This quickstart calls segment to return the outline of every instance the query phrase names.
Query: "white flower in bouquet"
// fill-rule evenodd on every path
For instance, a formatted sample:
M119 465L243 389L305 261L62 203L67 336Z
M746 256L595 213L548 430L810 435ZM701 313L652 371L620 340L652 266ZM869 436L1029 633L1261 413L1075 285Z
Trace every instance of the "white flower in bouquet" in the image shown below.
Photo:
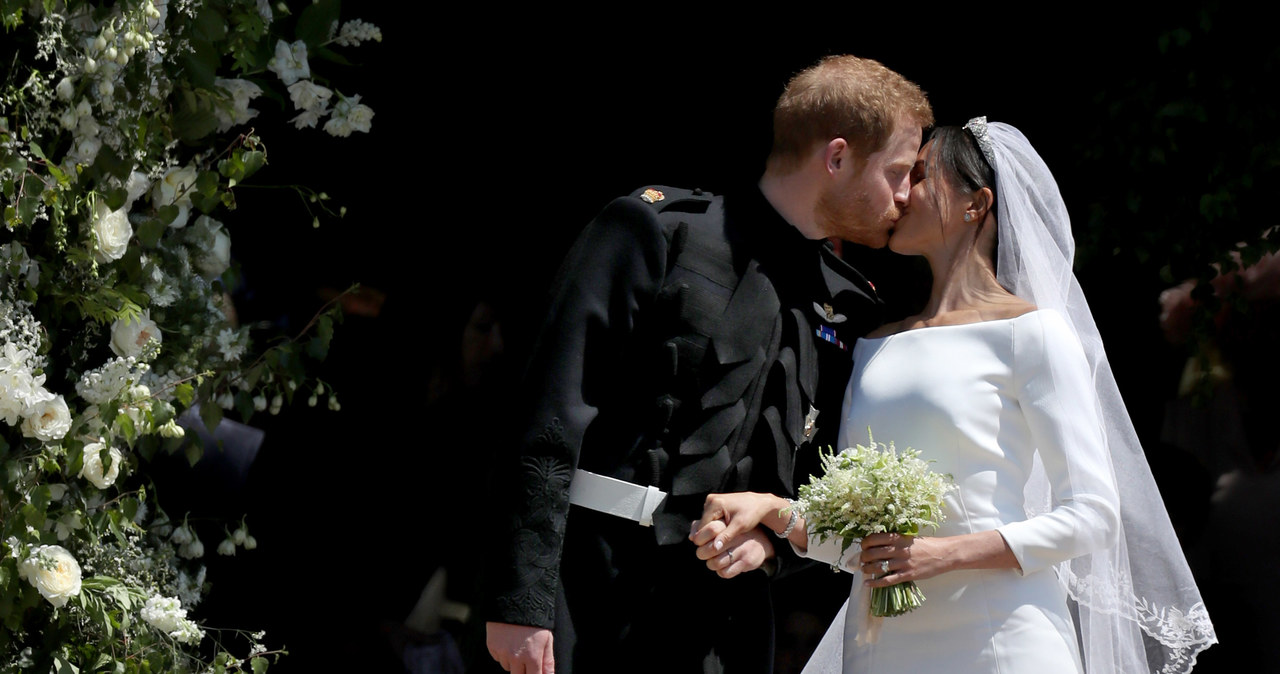
M127 252L129 241L134 234L125 209L111 210L103 200L98 200L94 205L92 223L96 241L95 258L100 263L112 262L121 258Z
M206 279L212 279L221 275L230 265L230 238L221 222L207 216L201 215L196 221L194 226L201 229L195 236L196 240L207 242L206 246L200 246L204 253L196 261L196 266Z
M152 202L154 206L159 207L174 205L180 209L176 218L168 225L172 228L179 229L185 226L189 217L189 210L192 204L191 196L198 174L197 169L193 166L171 167L152 189Z
M180 642L189 644L198 642L203 636L203 632L190 620L186 618L186 611L176 597L165 597L157 595L148 599L140 613L143 620L153 627Z
M300 80L288 86L290 97L296 109L307 111L315 110L322 113L327 106L333 93L331 89L315 84L310 80Z
M112 323L110 348L118 356L135 358L142 354L147 344L152 340L162 344L163 339L158 326L150 317L149 309L138 316L127 319L119 319Z
M318 108L305 111L294 117L289 121L294 124L296 129L307 128L315 128L318 123L321 116L328 111L324 109Z
M40 594L54 606L59 608L63 606L73 597L79 595L81 588L82 572L77 560L63 547L56 545L43 545L32 549L26 560L19 565L19 576L25 579L40 592Z
M74 85L69 77L63 77L58 83L55 88L55 91L59 99L63 101L70 101L74 94Z
M219 555L228 556L234 556L236 551L236 544L229 538L220 542L216 550Z
M111 486L118 477L122 458L121 453L114 447L108 447L102 440L86 444L84 448L83 464L79 476L87 480L101 490ZM100 452L106 447L110 461L110 466L105 468Z
M286 85L292 85L300 79L310 78L311 74L307 58L307 51L306 42L299 40L291 44L279 39L276 44L274 57L268 62L267 68L277 74Z
M368 41L382 42L382 35L380 29L375 25L359 19L353 19L343 24L338 34L333 41L341 46L358 46L361 42Z
M55 395L41 388L31 397L31 405L24 413L22 432L25 437L34 438L46 442L61 440L70 429L72 421L69 409L62 395Z
M945 496L954 486L950 476L930 471L927 462L918 458L920 452L911 448L899 453L892 443L877 445L869 433L870 446L856 445L838 452L829 452L822 456L823 476L811 476L809 484L801 486L795 507L805 516L810 533L823 541L838 537L844 551L868 535L876 533L895 533L914 536L927 527L936 528L944 518ZM925 598L914 582L910 581L883 588L872 588L870 611L875 616L899 615L918 607Z
M28 409L32 397L39 388L28 369L15 367L7 369L0 367L0 417L10 426L17 425L23 417L23 413Z
M367 106L359 103L361 96L357 95L346 97L339 94L339 101L335 105L330 118L324 126L324 130L332 135L339 137L348 137L353 131L370 132L371 122L374 112Z
M138 171L133 171L125 182L124 187L127 192L127 197L125 207L126 209L130 208L133 203L150 189L151 185L151 181L146 174Z
M262 95L262 90L259 86L248 80L218 78L214 82L215 86L227 92L230 98L229 102L214 106L214 113L219 122L218 131L223 133L236 125L243 124L257 116L258 111L249 108L250 101Z
M179 555L187 559L196 559L204 556L204 547L202 541L197 538L188 543L181 545L178 550Z

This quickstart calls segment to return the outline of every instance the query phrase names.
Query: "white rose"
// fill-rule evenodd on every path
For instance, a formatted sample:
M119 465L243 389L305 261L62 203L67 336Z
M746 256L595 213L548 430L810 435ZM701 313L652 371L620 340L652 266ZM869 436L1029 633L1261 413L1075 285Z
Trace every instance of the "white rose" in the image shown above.
M222 224L213 219L208 219L208 227L212 234L212 244L198 260L197 265L205 278L212 279L221 275L230 265L230 238Z
M101 451L105 445L102 441L87 444L84 449L83 465L79 475L93 484L100 489L105 489L111 486L118 476L122 455L116 448L112 447L108 449L111 464L104 474L104 466L101 457Z
M188 166L180 168L170 168L165 175L155 186L152 193L152 203L157 207L176 205L179 209L179 214L168 226L178 230L186 225L189 215L189 210L192 204L191 197L198 174L195 167Z
M125 184L125 188L127 191L127 196L125 208L129 208L133 202L145 193L150 187L150 180L146 174L138 171L132 171Z
M163 341L161 333L156 323L149 318L149 310L131 320L119 319L114 322L111 329L111 337L110 348L119 357L138 357L148 341L153 339L159 343Z
M71 428L71 415L63 396L50 394L46 391L34 397L33 405L24 413L22 428L24 436L48 442L62 439Z
M35 547L19 567L19 575L27 580L54 606L59 608L65 605L69 599L78 595L81 590L81 569L77 561L66 549L56 545L47 545Z
M96 239L95 257L99 263L106 263L122 258L127 250L129 241L133 234L133 231L124 208L113 211L109 209L104 200L98 200L94 206L93 228Z

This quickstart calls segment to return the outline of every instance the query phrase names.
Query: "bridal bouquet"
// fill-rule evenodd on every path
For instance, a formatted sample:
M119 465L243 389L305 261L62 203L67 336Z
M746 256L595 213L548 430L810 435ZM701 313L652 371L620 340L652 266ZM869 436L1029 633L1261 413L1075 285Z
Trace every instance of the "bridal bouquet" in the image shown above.
M824 541L837 537L842 541L842 553L866 536L876 533L893 533L915 536L925 527L936 527L944 518L944 495L954 487L951 476L929 470L927 462L918 458L920 451L909 448L899 454L891 441L888 445L876 443L869 430L869 446L856 445L837 452L832 451L821 456L824 473L821 477L811 476L809 484L801 486L795 506L805 516L810 532ZM925 597L914 582L909 581L886 587L871 588L870 609L873 616L897 616L919 607Z
M378 27L357 19L339 21L339 0L252 0L0 0L0 400L0 672L262 672L279 652L266 648L261 632L208 628L191 615L210 588L204 542L183 512L166 513L147 468L156 454L182 452L191 464L201 459L199 423L212 431L228 413L247 423L257 414L277 414L297 396L337 411L337 397L312 371L326 355L340 311L336 302L319 308L310 324L293 336L239 321L232 301L241 273L231 254L232 232L289 221L289 209L237 209L237 195L268 173L266 146L251 123L270 129L272 117L291 132L343 136L369 131L373 112L354 94L344 96L322 72L346 61L336 49L382 39ZM323 193L294 185L305 205L297 220L305 232L321 223L314 208L333 215ZM209 549L228 556L258 546L243 520Z

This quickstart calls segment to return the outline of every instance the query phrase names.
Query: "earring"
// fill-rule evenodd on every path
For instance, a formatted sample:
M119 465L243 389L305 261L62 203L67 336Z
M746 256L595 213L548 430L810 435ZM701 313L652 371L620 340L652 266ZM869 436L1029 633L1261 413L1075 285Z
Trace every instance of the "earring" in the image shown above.
M970 222L972 219L972 214L970 213L965 213L962 219L966 222Z

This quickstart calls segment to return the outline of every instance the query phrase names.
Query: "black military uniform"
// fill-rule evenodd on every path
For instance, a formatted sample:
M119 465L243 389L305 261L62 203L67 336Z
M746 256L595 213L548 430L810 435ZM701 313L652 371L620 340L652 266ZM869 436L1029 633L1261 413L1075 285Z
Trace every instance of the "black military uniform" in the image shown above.
M773 625L766 572L752 572L727 581L705 567L687 537L708 493L749 490L788 495L817 468L817 450L835 444L854 340L880 323L882 306L869 282L836 256L827 242L808 240L777 214L755 186L725 196L657 186L611 202L584 230L563 265L518 399L516 443L498 452L493 495L511 520L493 531L499 549L488 556L486 620L552 628L558 674L643 671L682 672L770 672L773 664ZM668 492L650 527L569 504L568 489L575 467ZM778 560L785 569L791 548L777 540Z

